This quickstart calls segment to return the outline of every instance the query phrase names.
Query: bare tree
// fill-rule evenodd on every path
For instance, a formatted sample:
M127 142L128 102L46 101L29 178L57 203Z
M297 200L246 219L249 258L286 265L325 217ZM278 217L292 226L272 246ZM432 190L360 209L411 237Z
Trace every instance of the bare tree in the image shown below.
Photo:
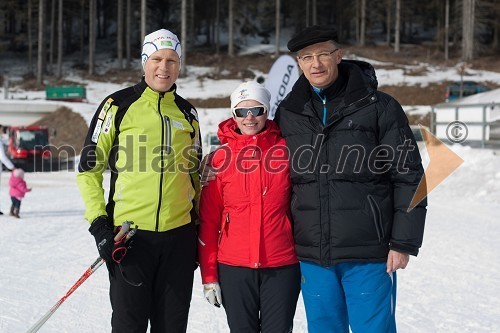
M312 0L312 25L316 25L317 23L317 2L316 0Z
M231 58L232 57L234 56L234 52L233 33L233 15L234 17L233 8L233 0L228 0L228 54Z
M79 61L82 66L83 66L84 62L84 32L85 12L85 0L81 0L80 3L80 61Z
M142 43L146 35L146 25L147 11L146 0L141 0L141 43Z
M32 30L32 0L28 0L28 6L27 13L28 19L27 26L28 32L27 30L28 46L28 69L29 73L33 73L33 51Z
M96 0L89 0L89 54L88 75L94 75L95 59L96 34L96 16L97 12L96 7Z
M450 7L449 4L449 0L446 0L445 7L445 19L444 48L444 54L445 60L448 60L449 58L449 53L448 55L449 47L449 11Z
M395 32L394 51L395 53L399 53L400 49L400 30L401 26L400 22L401 10L401 0L396 0L396 5Z
M52 74L53 72L54 57L55 31L55 16L56 10L55 12L56 7L55 2L57 0L52 0L51 2L50 31L49 52L49 73Z
M391 40L391 22L392 4L392 0L387 0L386 11L386 25L387 29L386 34L386 42L387 46L390 46Z
M305 12L305 16L306 20L305 23L306 27L310 25L310 0L306 0L305 3L306 8Z
M475 0L463 0L463 6L462 29L462 57L464 61L469 61L473 59L474 37L474 26L475 4Z
M185 63L186 56L186 52L187 32L186 34L187 26L187 0L182 0L181 3L181 44L183 47L183 55L181 61L181 75L184 76L186 75L186 61Z
M44 25L44 0L39 0L38 31L38 40L37 71L36 82L41 85L43 81L44 63Z
M121 69L123 68L123 9L124 11L123 4L123 0L117 0L117 52L118 64L118 68Z
M187 17L188 28L186 33L188 34L188 46L187 44L183 45L186 50L189 50L195 46L196 31L195 30L195 2L194 0L190 0L188 6L189 11L189 15Z
M56 76L59 80L62 76L62 66L63 44L63 0L58 0L58 33L57 37L58 41L57 64Z
M365 40L366 20L366 0L361 0L360 9L360 27L359 44L360 46L364 46L365 44Z
M355 5L355 28L355 33L356 41L359 45L360 35L360 0L356 0Z
M276 45L275 56L278 57L280 53L280 0L276 0L276 10L275 33Z
M215 27L215 40L216 50L216 54L219 54L220 48L220 0L216 0L216 4Z
M492 48L496 50L500 47L500 22L497 18L493 25L494 37ZM500 1L498 0L494 0L494 12L498 14L499 14L500 12ZM494 16L498 17L498 15Z
M126 39L125 37L126 43L126 68L130 68L131 54L131 32L132 18L131 11L132 13L131 6L131 0L127 0L126 7Z

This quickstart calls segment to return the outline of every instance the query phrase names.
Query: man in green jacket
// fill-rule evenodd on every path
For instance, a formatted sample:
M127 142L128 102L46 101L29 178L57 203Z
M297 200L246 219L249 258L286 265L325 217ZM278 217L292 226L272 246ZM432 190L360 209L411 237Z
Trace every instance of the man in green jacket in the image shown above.
M182 53L180 43L176 35L164 28L146 36L142 48L143 79L136 85L116 92L105 98L94 115L82 151L77 182L86 207L85 217L91 224L89 231L95 238L100 256L105 260L109 270L111 303L113 312L111 322L113 332L146 332L149 320L152 332L177 332L186 332L195 269L196 239L195 225L200 188L198 169L201 152L199 124L197 113L191 104L177 94L175 82L178 78ZM116 246L113 239L119 226L126 221L132 221L138 229L125 256L121 258L116 258ZM106 204L104 197L103 173L109 166L110 172L109 196Z

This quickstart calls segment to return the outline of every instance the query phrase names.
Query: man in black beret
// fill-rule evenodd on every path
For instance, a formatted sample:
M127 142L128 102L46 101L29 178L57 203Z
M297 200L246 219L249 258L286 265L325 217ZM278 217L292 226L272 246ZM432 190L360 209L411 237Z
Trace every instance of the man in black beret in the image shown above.
M302 291L310 333L334 333L365 332L395 333L396 270L405 268L411 255L416 256L422 243L427 203L426 198L409 210L414 194L424 174L420 155L406 116L400 105L394 98L377 90L377 81L373 67L366 62L343 60L336 30L331 27L313 26L300 31L288 43L289 50L297 53L297 61L303 73L285 99L280 103L274 120L279 124L289 150L293 194L291 202L295 247L301 265L302 279Z

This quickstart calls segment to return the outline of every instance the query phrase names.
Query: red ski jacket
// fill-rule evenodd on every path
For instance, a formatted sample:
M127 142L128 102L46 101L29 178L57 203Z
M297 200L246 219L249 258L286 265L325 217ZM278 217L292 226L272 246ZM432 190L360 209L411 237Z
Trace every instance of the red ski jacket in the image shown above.
M199 255L202 283L218 282L217 262L229 265L253 268L265 268L283 266L298 263L294 249L290 212L291 183L289 176L289 168L288 155L284 141L277 126L274 122L267 120L265 129L257 135L243 135L236 133L237 126L232 117L219 125L218 135L223 145L213 155L211 163L218 171L216 179L202 189L200 205Z

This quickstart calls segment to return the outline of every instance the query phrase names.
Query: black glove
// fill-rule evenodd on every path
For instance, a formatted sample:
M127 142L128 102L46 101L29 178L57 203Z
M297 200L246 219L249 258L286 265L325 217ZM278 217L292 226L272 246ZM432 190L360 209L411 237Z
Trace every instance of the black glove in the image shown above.
M111 263L113 261L112 256L114 245L114 237L113 226L109 220L108 216L100 216L95 219L90 226L89 231L94 237L96 241L97 247L100 257L106 261L107 263Z

